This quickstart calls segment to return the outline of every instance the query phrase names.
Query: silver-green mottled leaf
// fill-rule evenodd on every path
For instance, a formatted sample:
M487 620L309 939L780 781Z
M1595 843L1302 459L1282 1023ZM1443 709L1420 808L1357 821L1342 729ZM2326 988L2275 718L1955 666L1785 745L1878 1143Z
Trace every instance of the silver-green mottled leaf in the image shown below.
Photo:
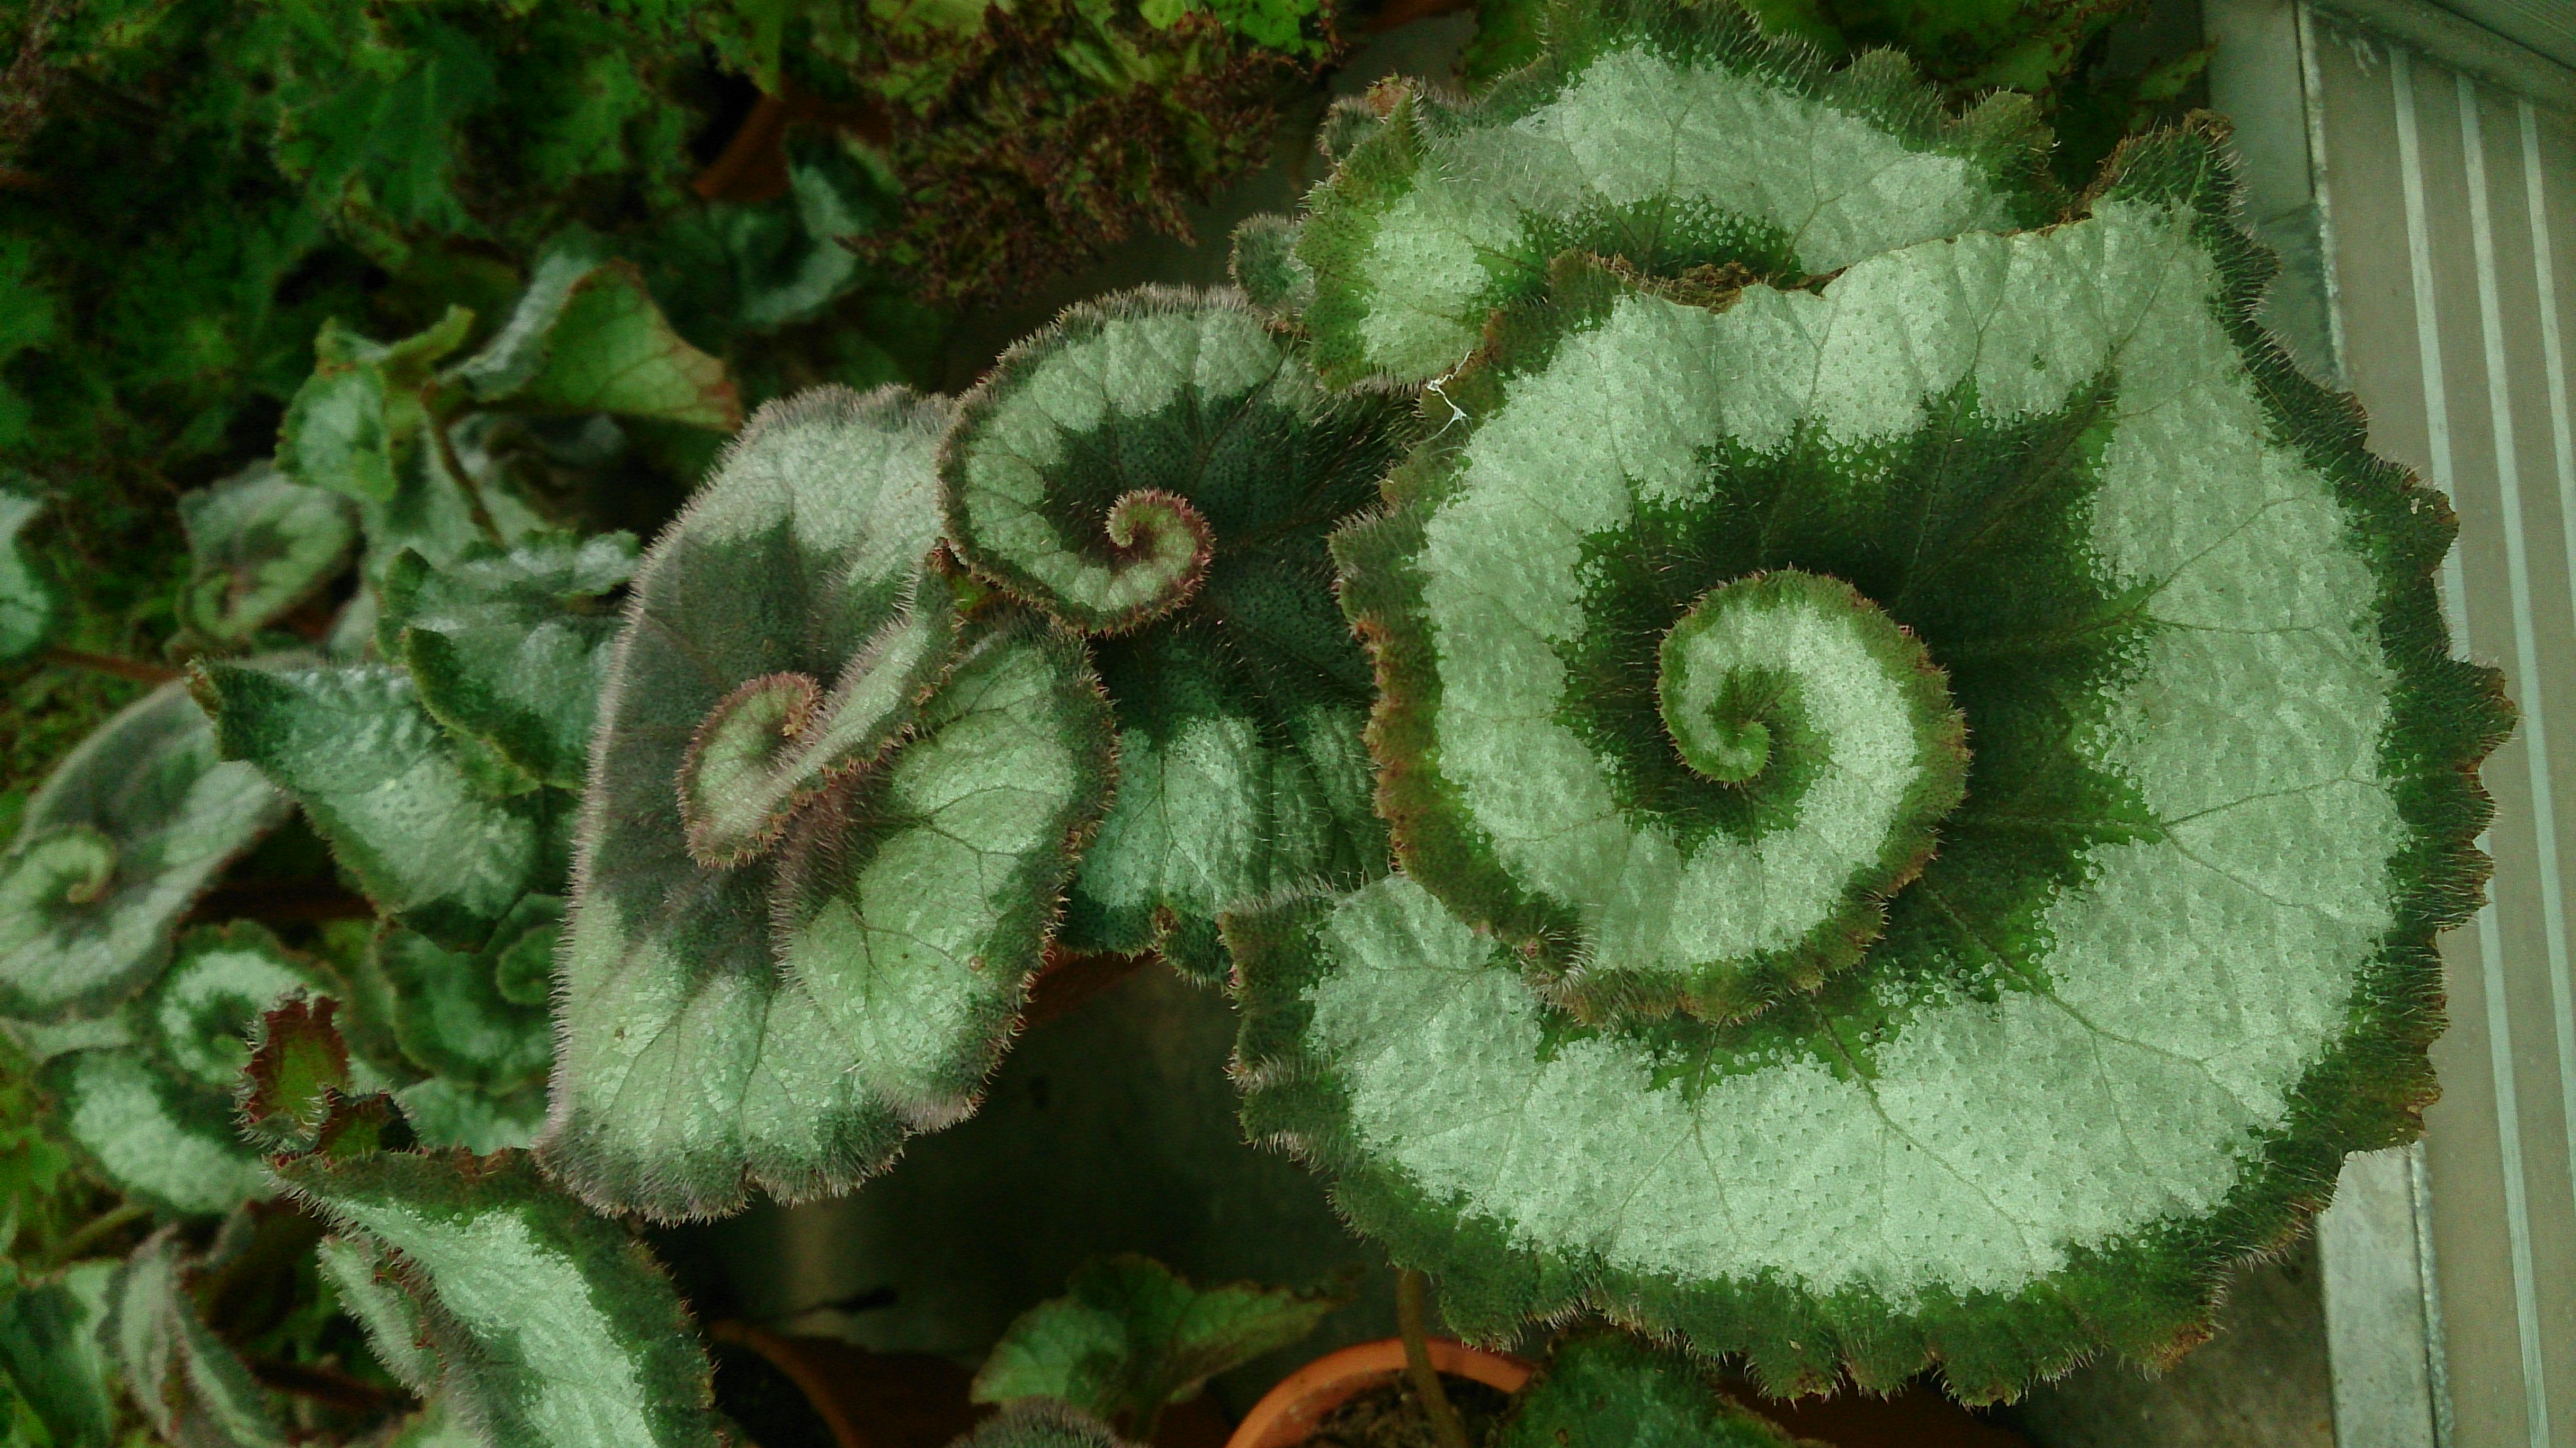
M38 1018L99 1010L148 982L166 960L171 930L223 867L284 817L287 802L248 765L223 761L213 731L182 685L158 688L112 718L59 764L26 807L17 841L0 863L0 1012Z
M392 344L373 343L333 321L326 324L316 339L317 367L291 401L281 428L276 465L292 481L338 493L363 503L390 504L432 418L423 392L431 385L434 364L463 343L473 327L472 313L452 307L434 327Z
M410 675L387 665L265 668L225 663L200 664L199 687L215 712L225 754L252 763L294 798L376 902L415 928L448 943L477 946L524 895L557 877L551 855L553 802L542 791L508 792L508 772L444 731L422 705Z
M266 462L182 498L178 505L191 550L191 573L179 596L180 623L201 639L217 646L238 644L304 602L340 570L358 533L356 512L345 495L293 482Z
M417 1413L388 1429L379 1437L369 1441L369 1448L490 1448L487 1444L451 1411L443 1398L433 1398Z
M620 413L730 431L743 421L738 394L720 361L691 346L672 330L633 264L607 257L594 238L575 236L559 242L544 255L507 324L482 350L453 369L452 376L477 400L539 411Z
M588 792L559 1000L561 1035L545 1151L551 1171L596 1204L672 1218L735 1209L753 1182L789 1199L844 1190L884 1165L908 1132L947 1125L968 1112L1016 1017L1075 844L1095 816L1108 773L1107 715L1078 643L988 602L947 682L926 702L902 747L795 804L772 842L751 841L741 864L708 866L692 853L678 780L708 714L753 679L801 675L818 699L930 590L951 586L921 566L937 536L932 461L952 408L889 391L864 399L830 388L766 409L638 573L607 696Z
M278 1164L277 1173L306 1201L352 1235L363 1234L384 1251L391 1281L412 1293L440 1368L435 1391L492 1448L714 1448L718 1438L706 1360L671 1283L643 1245L616 1223L597 1217L543 1180L525 1157L381 1152L336 1160L310 1156Z
M175 1448L285 1448L288 1439L240 1357L206 1325L185 1285L181 1241L174 1229L164 1229L139 1246L111 1284L101 1337L114 1357L130 1399L156 1433Z
M382 1245L369 1235L333 1235L324 1237L316 1246L316 1267L336 1292L341 1308L362 1326L378 1363L412 1391L426 1398L432 1395L441 1366L418 1303L411 1291L392 1276L392 1266Z
M973 1380L972 1397L976 1402L1005 1403L1036 1397L1060 1401L1103 1420L1128 1423L1144 1434L1167 1404L1194 1398L1205 1380L1305 1337L1340 1304L1335 1298L1242 1283L1199 1289L1151 1258L1131 1254L1086 1264L1072 1275L1067 1296L1040 1303L1016 1319Z
M117 1270L112 1262L83 1263L49 1280L22 1287L0 1307L0 1365L51 1437L52 1448L104 1448L111 1440L114 1418L114 1383L96 1331L105 1313L104 1286Z
M385 571L377 630L381 652L408 665L425 706L441 721L480 740L546 784L579 787L618 618L595 602L631 577L637 549L631 534L610 533L583 539L551 533L524 539L506 551L478 544L441 568L407 550Z
M288 951L267 928L251 921L195 928L180 939L172 963L136 1007L144 1033L159 1056L183 1076L217 1092L228 1092L249 1058L248 1039L259 1016L284 995L300 990L322 995L335 992L330 979L310 963Z
M480 1090L502 1095L542 1080L552 1059L553 1039L541 984L548 976L565 909L560 897L530 894L515 906L480 951L449 951L421 934L396 927L380 936L374 948L377 968L389 989L390 1025L404 1054L425 1071ZM526 1000L531 973L541 986L534 1000Z
M0 663L13 662L32 654L48 640L59 610L53 589L39 576L19 541L26 526L43 511L41 502L11 491L0 490Z
M229 1093L182 1076L137 1049L98 1049L65 1053L44 1065L39 1078L55 1100L55 1122L64 1136L81 1150L100 1175L124 1192L175 1214L205 1215L226 1212L243 1201L271 1194L257 1153L243 1142L235 1126Z

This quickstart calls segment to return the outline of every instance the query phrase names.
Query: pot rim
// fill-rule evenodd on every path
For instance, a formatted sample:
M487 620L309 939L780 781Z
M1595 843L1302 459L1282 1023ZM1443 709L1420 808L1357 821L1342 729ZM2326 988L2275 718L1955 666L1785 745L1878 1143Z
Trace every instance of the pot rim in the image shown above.
M1344 1348L1310 1362L1278 1383L1257 1402L1229 1437L1226 1448L1296 1448L1335 1407L1360 1393L1402 1377L1407 1367L1402 1339L1387 1338ZM1427 1345L1434 1371L1477 1382L1507 1394L1517 1392L1535 1372L1535 1364L1516 1356L1474 1348L1449 1338L1430 1338Z

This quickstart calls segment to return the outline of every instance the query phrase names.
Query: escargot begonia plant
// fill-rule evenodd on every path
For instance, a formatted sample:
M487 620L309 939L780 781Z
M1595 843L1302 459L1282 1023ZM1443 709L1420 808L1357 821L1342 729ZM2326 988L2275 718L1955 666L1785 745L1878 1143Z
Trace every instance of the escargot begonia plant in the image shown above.
M1778 1435L1711 1397L1706 1360L1740 1354L1768 1390L1887 1389L1932 1366L1961 1399L1993 1401L2105 1350L2161 1364L2204 1336L2230 1266L2299 1232L2350 1153L2412 1138L2442 1017L2434 938L2479 898L2480 762L2508 727L2494 673L2452 659L2431 578L2455 531L2445 502L2366 450L2357 408L2304 378L2254 320L2271 262L2241 230L2221 129L2207 119L2128 143L2080 201L2055 191L2029 104L2003 95L1955 115L1892 54L1832 68L1715 4L1561 3L1538 61L1469 101L1392 83L1332 118L1329 180L1237 237L1237 290L1144 289L1073 307L959 399L823 388L762 408L653 546L545 529L473 455L472 406L729 423L733 384L665 328L628 268L574 247L483 352L438 373L464 322L386 347L335 335L279 463L203 503L196 634L242 648L119 720L146 772L76 754L1 863L0 1001L98 1123L140 1120L213 1165L193 1183L93 1144L129 1189L183 1216L287 1193L333 1226L320 1262L431 1416L492 1442L714 1444L705 1366L667 1279L597 1215L683 1220L848 1191L975 1110L1050 961L1150 951L1237 1003L1243 1125L1317 1169L1349 1224L1440 1284L1450 1326L1487 1340L1588 1314L1653 1338L1569 1336L1498 1441ZM1049 1358L1110 1336L1127 1262L1014 1329L983 1442L1108 1442L1210 1373ZM175 930L219 870L278 820L295 802L379 916L363 949L310 961L266 934ZM121 1277L136 1338L221 1349L181 1299L195 1260L164 1235ZM362 591L322 656L262 633L356 538ZM266 1164L208 1125L240 1057Z

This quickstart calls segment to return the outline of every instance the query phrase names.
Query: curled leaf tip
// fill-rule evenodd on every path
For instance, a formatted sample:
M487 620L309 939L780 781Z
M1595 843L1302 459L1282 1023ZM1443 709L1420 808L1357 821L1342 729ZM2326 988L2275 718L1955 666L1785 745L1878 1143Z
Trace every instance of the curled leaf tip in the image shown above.
M1118 592L1138 599L1128 626L1141 626L1178 608L1194 594L1205 577L1214 549L1214 534L1206 521L1183 497L1160 489L1134 489L1120 496L1109 509L1104 524L1120 574Z

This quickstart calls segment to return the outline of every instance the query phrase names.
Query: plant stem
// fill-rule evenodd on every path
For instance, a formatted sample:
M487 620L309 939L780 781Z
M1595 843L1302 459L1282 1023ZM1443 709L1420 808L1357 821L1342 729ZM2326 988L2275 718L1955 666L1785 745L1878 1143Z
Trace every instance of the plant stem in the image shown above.
M454 445L448 429L449 419L431 394L435 386L434 382L422 388L422 404L428 416L427 430L431 435L440 463L455 480L468 507L470 519L494 546L506 548L507 543L487 507L479 481L468 471Z
M148 1208L139 1203L129 1201L88 1222L58 1243L49 1254L49 1264L58 1266L76 1259L81 1253L112 1236L126 1226L148 1214Z
M1397 1317L1410 1377L1442 1448L1471 1448L1462 1419L1448 1399L1430 1357L1425 1328L1425 1275L1416 1269L1403 1269L1399 1275L1397 1293Z
M139 661L49 645L39 656L43 662L105 674L148 684L163 684L179 677L176 671Z

